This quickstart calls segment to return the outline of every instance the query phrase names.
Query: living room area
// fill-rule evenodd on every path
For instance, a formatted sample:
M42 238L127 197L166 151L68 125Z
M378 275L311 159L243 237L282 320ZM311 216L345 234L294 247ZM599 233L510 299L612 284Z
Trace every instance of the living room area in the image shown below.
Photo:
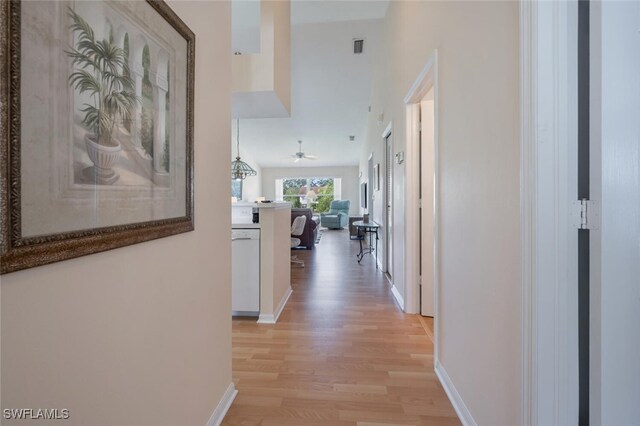
M342 229L348 225L348 217L359 215L358 168L354 166L344 166L340 167L324 167L266 168L262 170L263 179L262 183L263 193L269 199L291 203L292 211L292 222L299 215L307 216L307 222L300 246L311 249L315 242L319 242L323 232Z

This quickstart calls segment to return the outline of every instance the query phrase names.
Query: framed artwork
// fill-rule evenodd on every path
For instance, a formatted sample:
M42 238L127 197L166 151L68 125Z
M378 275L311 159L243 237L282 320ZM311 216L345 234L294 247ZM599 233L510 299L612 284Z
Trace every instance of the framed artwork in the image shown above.
M10 272L193 230L193 130L195 35L164 1L13 1L0 4L0 134L0 223L0 273Z

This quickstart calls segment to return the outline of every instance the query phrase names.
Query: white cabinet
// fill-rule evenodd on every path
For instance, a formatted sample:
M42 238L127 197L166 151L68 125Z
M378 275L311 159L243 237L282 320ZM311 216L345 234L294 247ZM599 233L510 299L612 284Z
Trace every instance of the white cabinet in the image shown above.
M254 316L258 316L260 309L260 229L232 229L232 307L233 315Z

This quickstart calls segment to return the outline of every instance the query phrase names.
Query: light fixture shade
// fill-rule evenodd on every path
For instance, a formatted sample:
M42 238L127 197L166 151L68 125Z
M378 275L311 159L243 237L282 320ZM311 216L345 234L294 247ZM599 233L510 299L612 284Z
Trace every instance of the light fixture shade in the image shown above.
M232 163L231 171L232 179L239 180L243 180L249 176L254 176L258 174L253 168L243 161L238 157Z
M239 149L239 118L237 121L237 155L236 160L232 161L231 174L233 180L243 180L249 176L254 176L258 173L250 166L246 163L242 161L240 156Z

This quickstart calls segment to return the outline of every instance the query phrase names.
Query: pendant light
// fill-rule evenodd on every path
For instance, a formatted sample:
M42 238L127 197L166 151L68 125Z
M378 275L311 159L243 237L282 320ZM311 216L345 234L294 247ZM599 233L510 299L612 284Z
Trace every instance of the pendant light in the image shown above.
M246 163L241 160L239 149L239 118L237 121L237 155L236 160L232 161L231 173L232 179L240 181L244 179L249 176L254 176L258 173L250 166Z

